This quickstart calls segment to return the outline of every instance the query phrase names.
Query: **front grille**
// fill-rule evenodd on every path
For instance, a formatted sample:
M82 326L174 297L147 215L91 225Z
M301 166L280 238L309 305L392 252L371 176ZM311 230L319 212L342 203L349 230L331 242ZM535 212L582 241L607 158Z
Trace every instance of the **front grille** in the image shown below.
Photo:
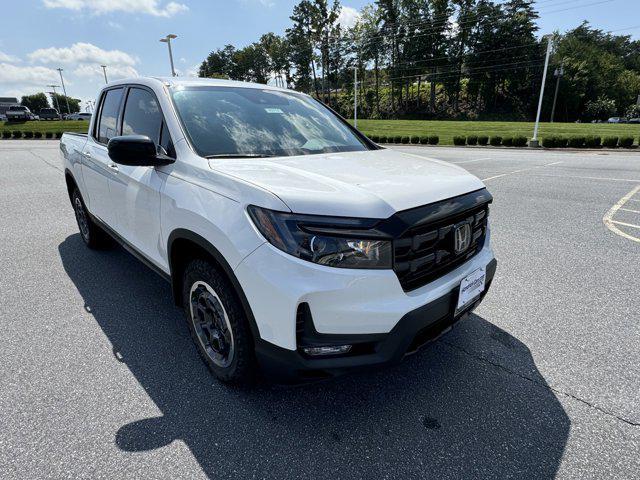
M478 253L482 248L486 235L488 211L488 202L462 211L458 211L434 221L409 227L400 237L394 240L394 270L398 277L402 287L406 291L410 291L420 287L442 276L456 268ZM468 247L461 253L456 253L454 246L454 231L465 223L469 224L471 231L471 241ZM447 211L447 206L445 202L440 206L440 211Z

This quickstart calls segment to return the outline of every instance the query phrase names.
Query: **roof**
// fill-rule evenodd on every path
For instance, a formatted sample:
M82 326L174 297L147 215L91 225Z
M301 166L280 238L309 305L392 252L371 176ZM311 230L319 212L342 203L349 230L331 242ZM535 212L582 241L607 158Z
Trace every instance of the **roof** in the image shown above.
M0 103L3 104L19 104L19 102L17 98L13 97L0 97Z
M107 86L136 83L151 86L161 84L171 87L186 86L225 86L241 88L255 88L271 90L287 91L287 89L264 84L255 83L221 79L188 77L133 77L110 82Z

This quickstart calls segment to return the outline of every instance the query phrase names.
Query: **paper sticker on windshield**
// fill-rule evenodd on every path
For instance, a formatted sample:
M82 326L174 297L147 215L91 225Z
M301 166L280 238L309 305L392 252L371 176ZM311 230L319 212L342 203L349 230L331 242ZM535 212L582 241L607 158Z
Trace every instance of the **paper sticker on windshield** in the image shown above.
M278 114L282 114L283 112L281 109L277 108L265 108L265 110L267 113Z

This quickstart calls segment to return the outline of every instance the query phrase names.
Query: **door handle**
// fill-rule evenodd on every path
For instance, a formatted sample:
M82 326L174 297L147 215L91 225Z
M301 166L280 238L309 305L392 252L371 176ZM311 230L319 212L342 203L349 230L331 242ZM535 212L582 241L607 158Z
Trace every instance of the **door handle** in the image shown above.
M82 153L84 154L83 155L87 158L91 158L91 153L90 151L86 151Z
M107 166L115 173L117 173L119 169L117 164L113 163L111 163Z

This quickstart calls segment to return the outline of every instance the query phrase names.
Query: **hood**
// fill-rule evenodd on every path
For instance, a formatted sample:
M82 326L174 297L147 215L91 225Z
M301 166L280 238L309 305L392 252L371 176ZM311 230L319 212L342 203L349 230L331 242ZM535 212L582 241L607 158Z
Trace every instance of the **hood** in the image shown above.
M210 159L209 164L212 169L256 185L275 194L295 213L376 218L387 218L396 212L464 194L485 187L480 180L463 169L449 163L387 149L369 151L251 159Z

